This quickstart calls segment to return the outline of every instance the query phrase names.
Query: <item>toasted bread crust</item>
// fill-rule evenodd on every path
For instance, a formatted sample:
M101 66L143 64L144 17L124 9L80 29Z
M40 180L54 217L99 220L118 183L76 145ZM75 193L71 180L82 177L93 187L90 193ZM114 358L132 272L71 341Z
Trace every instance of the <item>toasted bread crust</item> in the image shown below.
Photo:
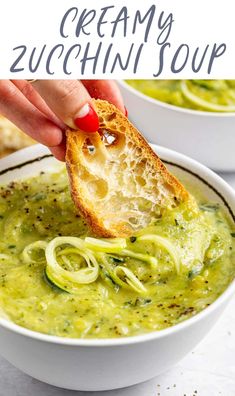
M93 100L93 104L99 116L100 124L99 133L86 133L79 131L66 130L67 140L66 162L71 188L72 197L78 210L91 227L94 234L99 236L106 237L128 236L133 234L140 228L147 225L151 216L153 217L154 210L161 210L168 207L175 207L178 203L189 199L189 194L181 184L167 169L139 132L117 108L108 102L100 100ZM108 131L108 136L116 140L106 145L102 140ZM151 205L151 210L144 209L142 214L140 209L142 201ZM94 148L95 154L89 153L89 144ZM137 218L137 224L130 224L130 220L135 221ZM149 176L151 183L145 182ZM125 173L129 179L124 179ZM86 187L91 185L91 190ZM132 190L135 191L132 198Z

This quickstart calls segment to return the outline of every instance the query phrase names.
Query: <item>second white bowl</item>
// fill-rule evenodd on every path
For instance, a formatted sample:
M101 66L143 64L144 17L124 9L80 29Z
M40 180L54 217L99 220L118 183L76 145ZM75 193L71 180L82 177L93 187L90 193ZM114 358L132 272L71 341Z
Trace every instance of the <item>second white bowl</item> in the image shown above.
M217 113L198 111L177 107L151 98L139 92L130 86L124 81L119 81L119 86L123 95L125 104L128 110L130 119L150 142L164 146L187 155L201 162L205 165L215 170L226 171L235 171L235 113Z

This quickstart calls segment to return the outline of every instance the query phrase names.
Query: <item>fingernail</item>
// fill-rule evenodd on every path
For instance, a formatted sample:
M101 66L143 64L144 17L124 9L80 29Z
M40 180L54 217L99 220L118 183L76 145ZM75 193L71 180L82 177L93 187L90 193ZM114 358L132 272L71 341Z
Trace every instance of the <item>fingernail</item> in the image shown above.
M75 125L80 129L86 132L95 132L98 130L99 126L99 119L97 114L90 104L87 103L81 108L76 117L74 120Z
M124 105L125 112L125 116L128 117L128 111L126 107Z

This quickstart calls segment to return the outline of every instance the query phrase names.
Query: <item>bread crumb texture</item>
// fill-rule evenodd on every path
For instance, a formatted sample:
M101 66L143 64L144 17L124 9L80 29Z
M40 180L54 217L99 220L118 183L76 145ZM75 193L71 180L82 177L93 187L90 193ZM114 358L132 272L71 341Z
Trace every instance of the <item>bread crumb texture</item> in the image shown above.
M99 116L100 128L98 132L89 134L79 130L75 131L70 130L66 131L67 139L67 147L66 162L70 180L72 196L79 211L86 219L94 234L105 237L126 237L134 234L139 230L147 226L155 219L160 217L166 208L172 208L189 197L188 193L176 178L170 174L164 165L142 136L123 114L114 106L105 101L94 99L93 103Z

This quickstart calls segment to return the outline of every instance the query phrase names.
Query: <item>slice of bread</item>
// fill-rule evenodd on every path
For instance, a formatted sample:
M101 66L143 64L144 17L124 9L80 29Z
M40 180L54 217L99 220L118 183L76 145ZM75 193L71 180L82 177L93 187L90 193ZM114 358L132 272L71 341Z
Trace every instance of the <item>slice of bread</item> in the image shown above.
M32 139L25 134L6 118L0 115L0 155L6 154L6 155L17 150L31 145L35 143Z
M76 206L81 214L86 220L95 235L105 237L126 237L134 234L139 230L149 225L153 219L159 218L166 208L174 208L181 202L189 199L189 194L176 178L170 174L164 165L139 132L117 108L108 102L94 99L93 104L99 116L100 128L97 133L85 133L81 131L67 130L67 146L66 161L70 181L72 196Z

